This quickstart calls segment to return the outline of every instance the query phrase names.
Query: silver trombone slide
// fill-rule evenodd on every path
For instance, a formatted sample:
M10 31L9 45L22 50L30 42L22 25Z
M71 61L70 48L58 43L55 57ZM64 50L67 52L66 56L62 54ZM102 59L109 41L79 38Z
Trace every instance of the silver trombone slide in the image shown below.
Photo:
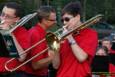
M43 53L50 48L46 48L46 49L39 53L34 56L28 60L24 62L20 65L19 64L16 68L12 69L9 69L7 66L7 64L11 61L15 60L17 58L13 58L6 62L5 65L5 69L8 71L12 72L16 70L26 64L30 61L32 60ZM25 51L20 54L21 55L25 54L26 53L30 50L35 47L41 43L46 40L45 38L43 39L39 42L38 42L29 48L25 50Z
M14 27L8 31L9 34L13 32L14 30L20 26L22 26L26 23L31 19L37 15L37 12L34 13L30 14L29 14L20 19L15 25L16 26L12 26Z

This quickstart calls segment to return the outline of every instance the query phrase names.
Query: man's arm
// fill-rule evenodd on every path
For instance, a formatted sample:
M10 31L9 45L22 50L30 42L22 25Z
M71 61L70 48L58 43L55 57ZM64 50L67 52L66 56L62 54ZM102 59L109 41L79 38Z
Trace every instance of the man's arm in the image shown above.
M34 70L41 69L49 66L50 62L51 64L53 59L54 59L54 55L53 51L49 50L45 52L48 52L48 57L41 59L35 62L32 62L32 66Z
M26 57L27 53L25 53L22 55L20 54L22 54L24 50L23 49L20 45L16 39L16 38L12 32L11 36L13 37L13 40L15 44L19 54L19 59L17 60L22 61L24 61Z

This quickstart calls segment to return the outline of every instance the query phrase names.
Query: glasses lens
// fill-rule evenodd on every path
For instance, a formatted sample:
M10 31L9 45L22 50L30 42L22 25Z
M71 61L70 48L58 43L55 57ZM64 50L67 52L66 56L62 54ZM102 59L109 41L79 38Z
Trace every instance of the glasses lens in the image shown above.
M65 21L67 22L71 19L67 17L66 17L61 20L63 23Z
M10 19L17 18L6 14L3 12L2 14L1 12L1 17L5 17L6 19Z
M67 22L71 19L67 17L65 19L66 23Z

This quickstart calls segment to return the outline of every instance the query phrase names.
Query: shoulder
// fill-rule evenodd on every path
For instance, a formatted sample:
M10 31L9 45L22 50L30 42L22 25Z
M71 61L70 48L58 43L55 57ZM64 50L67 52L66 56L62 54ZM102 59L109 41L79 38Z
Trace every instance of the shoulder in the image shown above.
M37 31L35 27L33 27L27 31L30 33L32 33Z
M90 28L87 28L83 29L80 33L80 34L82 37L83 38L92 39L93 40L97 40L98 38L98 33L94 30Z
M34 27L33 27L30 29L28 31L29 36L32 36L30 37L34 36L39 35L40 32L39 31L35 25Z
M93 29L89 28L87 28L83 30L82 33L84 33L88 35L98 35L97 31Z
M27 31L31 34L35 33L39 33L40 29L40 26L38 25L36 25L34 26Z
M26 28L21 26L22 27L18 27L16 30L15 29L13 33L16 35L20 35L21 33L21 35L26 34L28 33Z
M93 29L89 28L84 29L85 32L97 33L97 31Z
M40 26L38 25L33 26L31 29L29 29L28 33L30 38L32 39L30 40L37 41L44 37L45 36L44 32Z

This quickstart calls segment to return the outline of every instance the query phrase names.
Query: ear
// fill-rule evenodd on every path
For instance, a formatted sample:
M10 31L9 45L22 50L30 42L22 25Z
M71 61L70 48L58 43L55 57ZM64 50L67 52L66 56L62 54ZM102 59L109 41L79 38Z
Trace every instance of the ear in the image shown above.
M80 20L80 15L79 14L74 17L77 24Z
M78 18L76 19L80 21L81 16L79 15L81 14L79 14L76 16Z

